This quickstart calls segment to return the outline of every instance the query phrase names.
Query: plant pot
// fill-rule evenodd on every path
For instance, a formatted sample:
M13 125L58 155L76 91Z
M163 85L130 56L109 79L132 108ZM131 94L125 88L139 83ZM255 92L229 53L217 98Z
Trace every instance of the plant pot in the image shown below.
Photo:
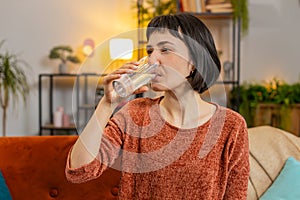
M300 104L293 104L288 107L278 104L274 104L268 103L262 104L262 103L257 105L255 112L254 120L254 126L267 125L280 128L290 132L296 135L296 136L300 136Z
M67 65L65 63L61 63L60 65L59 63L59 73L62 74L66 74L67 72Z

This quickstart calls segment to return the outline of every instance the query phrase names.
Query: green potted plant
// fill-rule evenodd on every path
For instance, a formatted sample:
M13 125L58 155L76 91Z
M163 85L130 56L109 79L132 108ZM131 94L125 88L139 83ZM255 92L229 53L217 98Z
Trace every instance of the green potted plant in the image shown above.
M242 32L244 35L247 34L249 27L249 21L248 4L248 0L231 0L231 2L233 9L233 19L236 20L241 19L241 28Z
M239 101L240 105L239 107L239 111L244 117L249 127L257 125L254 120L260 121L256 119L261 119L262 115L264 111L268 112L267 114L271 114L274 119L271 119L277 122L276 126L283 129L290 130L292 120L291 118L291 114L296 105L299 105L300 101L300 83L288 84L275 78L273 80L265 84L261 83L245 83L238 87L233 88L230 93L230 101L231 105L237 104L236 100L237 100L236 96L240 96Z
M61 46L56 46L51 49L48 57L50 58L48 59L58 59L62 62L59 65L59 72L62 73L67 73L66 67L67 67L66 65L68 61L72 63L76 64L81 62L79 58L75 55L72 55L73 51L73 50L70 46L66 45L59 45Z
M25 103L29 91L29 87L26 75L22 67L26 67L29 65L25 61L21 60L17 55L7 51L3 53L0 52L0 101L1 107L3 111L2 116L2 135L6 137L6 129L7 109L9 105L11 99L14 105L21 96ZM0 50L4 42L4 40L0 42Z

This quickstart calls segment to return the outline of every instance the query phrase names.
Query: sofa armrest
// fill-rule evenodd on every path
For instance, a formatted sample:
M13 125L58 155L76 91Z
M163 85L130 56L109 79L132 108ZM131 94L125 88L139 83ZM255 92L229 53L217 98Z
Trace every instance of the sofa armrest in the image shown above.
M113 169L109 169L99 178L95 180L80 184L75 184L68 182L65 176L65 168L67 155L72 145L76 142L77 136L26 136L22 137L4 137L0 138L0 168L5 178L12 195L13 199L28 199L32 200L49 199L54 198L67 200L82 199L117 199L118 187L120 176L120 172Z

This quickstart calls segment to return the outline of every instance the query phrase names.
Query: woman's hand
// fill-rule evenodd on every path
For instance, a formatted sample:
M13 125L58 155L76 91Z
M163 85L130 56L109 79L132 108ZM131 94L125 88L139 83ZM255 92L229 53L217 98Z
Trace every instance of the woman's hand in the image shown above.
M130 62L123 65L123 66L109 74L105 76L103 80L104 88L104 97L108 103L118 103L125 99L123 98L122 98L119 96L117 94L114 90L112 85L113 81L120 78L122 74L129 74L134 73L135 70L138 69L138 62ZM148 91L148 87L147 86L143 86L134 92L134 94L136 94Z

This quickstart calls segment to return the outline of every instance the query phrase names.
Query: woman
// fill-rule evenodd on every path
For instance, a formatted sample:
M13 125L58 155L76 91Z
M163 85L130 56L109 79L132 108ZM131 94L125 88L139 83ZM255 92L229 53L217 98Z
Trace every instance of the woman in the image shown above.
M131 62L105 77L104 85L106 93L99 103L96 110L70 152L66 169L67 178L73 182L83 182L99 177L107 167L112 165L118 158L121 162L120 169L122 173L120 184L119 199L203 199L207 200L226 199L246 199L249 171L248 142L247 129L244 119L237 113L213 103L206 102L201 98L200 94L207 90L216 80L220 71L220 63L211 33L199 19L189 14L174 14L176 15L159 16L152 19L147 28L147 50L149 63L155 63L159 65L154 72L156 76L151 82L151 88L155 91L164 92L163 96L156 98L139 98L129 102L111 118L110 117L115 107L121 99L113 91L112 82L125 73L132 73L137 67L138 63ZM134 93L144 92L148 89L144 86Z

